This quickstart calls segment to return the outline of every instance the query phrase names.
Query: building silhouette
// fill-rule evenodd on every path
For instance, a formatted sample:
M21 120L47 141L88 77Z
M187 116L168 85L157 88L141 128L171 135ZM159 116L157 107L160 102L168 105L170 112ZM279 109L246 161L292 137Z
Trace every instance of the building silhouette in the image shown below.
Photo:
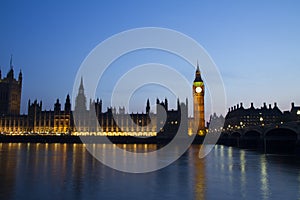
M300 119L300 108L293 103L291 105L291 110L282 112L278 107L276 101L273 106L273 108L271 104L267 105L265 102L260 108L255 108L252 102L249 108L244 108L243 104L241 103L229 108L227 115L225 117L225 122L222 130L228 130L239 129L248 127L263 126L271 124L283 124L284 122L299 121ZM216 117L212 118L216 120Z
M183 135L196 133L203 134L205 129L204 123L204 85L200 73L198 64L192 89L194 96L194 118L188 118L188 100L181 102L177 98L177 105L176 109L170 109L168 105L168 99L160 100L156 98L156 108L154 113L150 111L150 99L146 100L145 111L141 113L127 113L124 107L114 108L116 107L108 107L104 112L101 99L90 100L88 106L84 88L84 77L81 78L80 84L75 101L74 111L71 110L71 102L69 94L66 96L63 109L59 98L55 101L53 110L43 110L42 102L28 100L28 110L27 114L20 115L20 105L22 86L22 73L20 72L18 80L14 79L14 73L11 60L11 69L5 78L1 79L0 85L1 97L0 133L5 134L51 134L88 135L111 136L155 136L159 138L172 138L178 132Z
M10 62L10 69L8 73L7 72L7 76L2 78L2 73L0 69L0 115L19 115L20 111L21 94L22 90L22 74L21 70L17 79L14 78L14 72L12 60L12 56Z

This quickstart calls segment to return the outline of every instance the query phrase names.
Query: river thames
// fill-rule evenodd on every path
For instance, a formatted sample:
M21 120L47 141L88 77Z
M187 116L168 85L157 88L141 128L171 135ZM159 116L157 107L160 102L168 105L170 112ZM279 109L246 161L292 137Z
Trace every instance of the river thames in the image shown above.
M60 144L0 143L0 199L268 199L300 199L300 163L296 156L266 155L251 151L222 146L217 146L203 159L198 158L199 145L192 145L184 155L178 160L164 169L144 174L133 174L117 171L102 164L96 159L92 157L82 144ZM127 145L126 148L141 150L145 148L156 150L156 145Z

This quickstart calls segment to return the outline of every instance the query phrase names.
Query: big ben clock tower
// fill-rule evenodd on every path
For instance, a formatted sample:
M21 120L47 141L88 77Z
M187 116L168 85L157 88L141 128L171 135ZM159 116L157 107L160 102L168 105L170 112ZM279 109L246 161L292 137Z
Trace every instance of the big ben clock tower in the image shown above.
M205 129L204 110L204 96L205 90L203 80L202 80L200 72L198 62L197 64L197 69L195 75L195 79L193 83L193 97L194 103L193 101L194 107L194 121L195 125L194 126L197 132L198 133Z

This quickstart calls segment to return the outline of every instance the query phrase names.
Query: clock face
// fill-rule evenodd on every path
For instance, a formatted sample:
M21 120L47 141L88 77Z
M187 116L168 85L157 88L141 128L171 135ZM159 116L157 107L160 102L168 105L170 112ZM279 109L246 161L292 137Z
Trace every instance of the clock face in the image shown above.
M196 87L195 91L197 92L195 93L199 93L203 90L202 89L201 87Z

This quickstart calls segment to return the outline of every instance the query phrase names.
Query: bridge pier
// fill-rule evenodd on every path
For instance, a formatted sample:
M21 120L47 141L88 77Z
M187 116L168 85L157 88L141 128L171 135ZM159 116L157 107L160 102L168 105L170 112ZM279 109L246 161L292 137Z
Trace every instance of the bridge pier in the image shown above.
M266 139L264 138L260 138L257 142L257 146L256 150L262 153L266 153L267 151Z
M296 155L300 155L300 140L297 140L295 146L295 153Z
M236 137L228 137L227 142L227 146L238 147L239 149L240 145L240 138Z

